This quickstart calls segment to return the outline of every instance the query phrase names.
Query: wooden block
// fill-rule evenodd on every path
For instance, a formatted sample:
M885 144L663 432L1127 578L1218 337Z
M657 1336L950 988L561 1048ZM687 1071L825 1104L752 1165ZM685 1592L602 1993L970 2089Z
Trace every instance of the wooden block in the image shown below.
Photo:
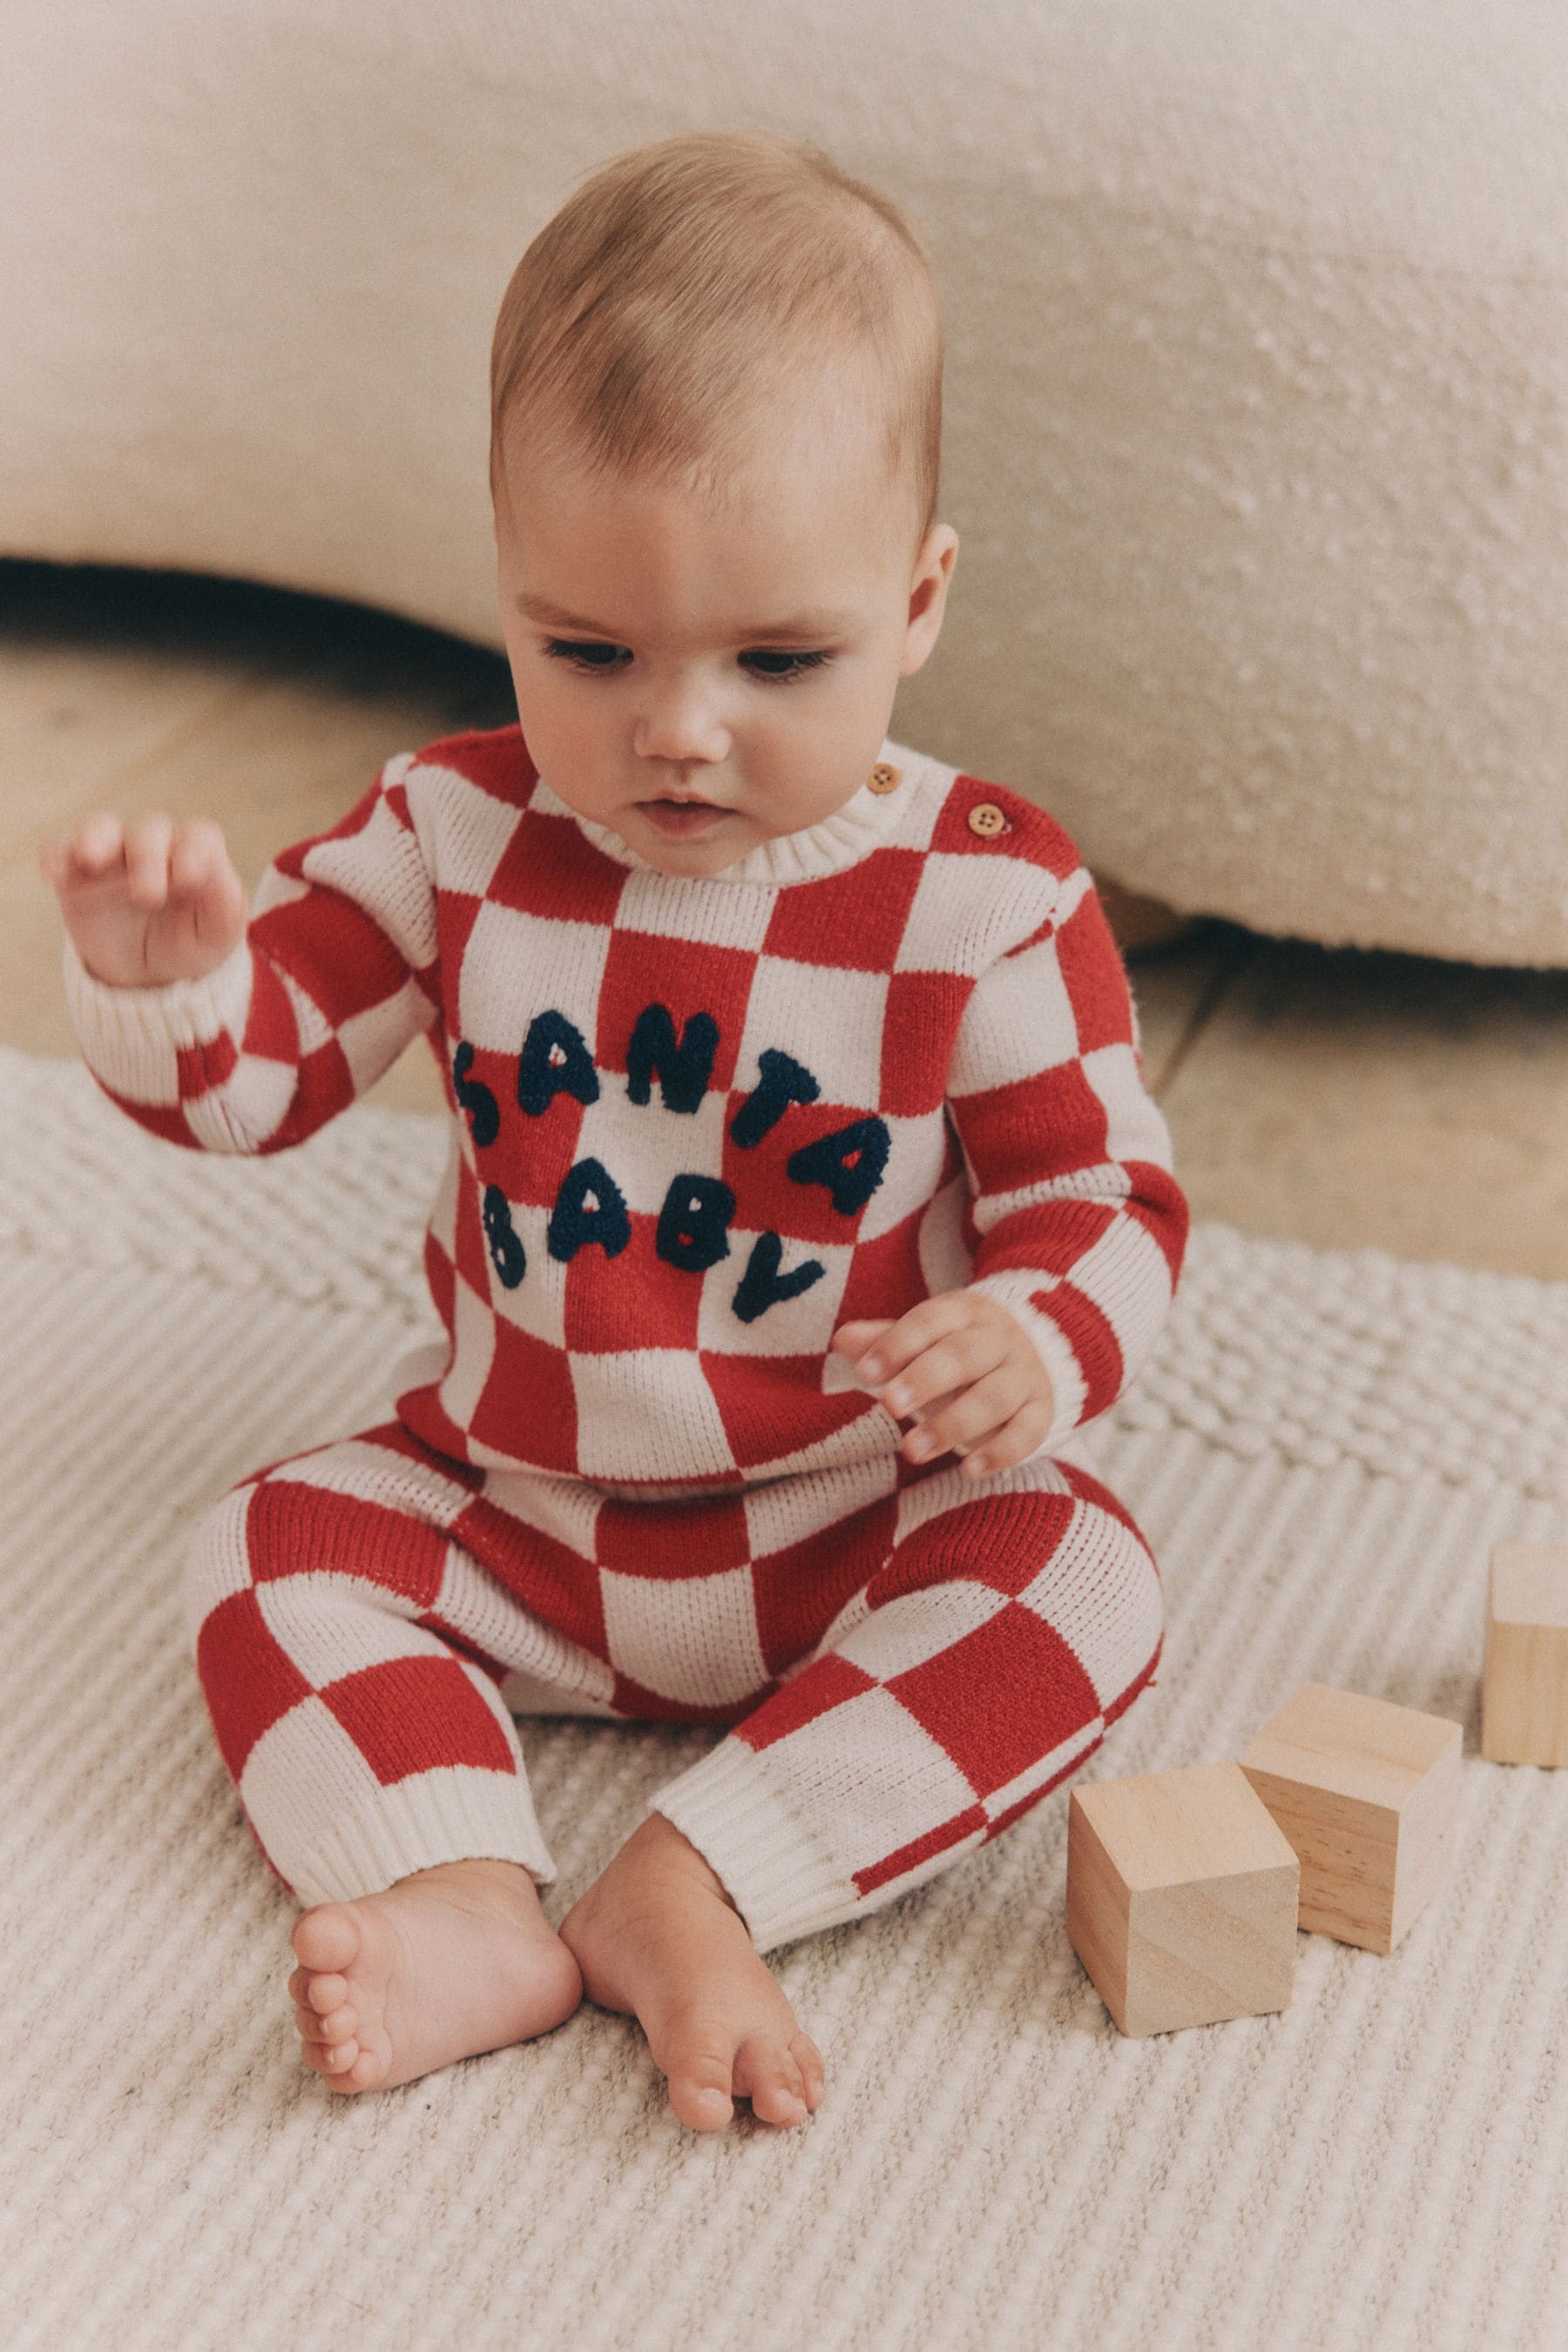
M1226 1762L1079 1786L1070 1792L1066 1919L1069 1939L1122 2034L1140 2036L1279 2010L1289 2004L1293 1985L1300 1867L1295 1855L1235 1763Z
M1557 1767L1568 1765L1568 1544L1507 1541L1498 1544L1491 1557L1486 1652L1482 1681L1481 1755L1493 1761Z
M1462 1739L1460 1724L1363 1694L1307 1682L1274 1714L1239 1759L1241 1769L1300 1859L1300 1926L1381 1954L1390 1952L1425 1905L1446 1870L1458 1811Z

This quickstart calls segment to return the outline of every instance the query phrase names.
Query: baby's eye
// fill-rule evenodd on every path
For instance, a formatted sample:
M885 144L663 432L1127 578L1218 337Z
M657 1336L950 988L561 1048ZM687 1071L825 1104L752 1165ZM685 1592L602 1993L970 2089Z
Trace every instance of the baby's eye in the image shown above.
M753 671L753 675L771 680L787 682L828 661L831 657L825 650L794 651L754 649L742 656L742 660L764 666ZM772 665L784 665L777 668Z
M626 649L598 641L567 641L552 638L546 641L547 656L570 662L582 668L594 671L606 671L616 666L620 656Z

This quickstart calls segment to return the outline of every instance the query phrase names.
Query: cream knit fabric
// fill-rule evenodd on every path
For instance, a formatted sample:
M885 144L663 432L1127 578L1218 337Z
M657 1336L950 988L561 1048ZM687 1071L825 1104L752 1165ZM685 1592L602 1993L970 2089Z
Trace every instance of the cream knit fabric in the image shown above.
M987 1852L875 1917L800 1943L773 1963L828 2062L827 2103L802 2132L779 2136L747 2120L707 2140L677 2125L635 2022L586 2006L555 2034L361 2102L337 2102L300 2068L285 1988L292 1906L262 1867L214 1748L177 1619L178 1563L191 1517L238 1475L381 1407L387 1365L424 1329L416 1248L444 1143L439 1123L359 1107L296 1153L244 1164L176 1153L130 1129L79 1070L0 1054L0 1843L7 2060L0 2082L0 2265L7 2352L458 2352L561 2344L586 2352L985 2352L1003 2343L1038 2352L1560 2352L1568 2240L1568 1775L1485 1764L1475 1741L1487 1555L1499 1537L1561 1534L1568 1521L1568 1288L1197 1232L1173 1318L1147 1373L1100 1438L1101 1465L1151 1535L1166 1574L1170 1633L1160 1676L1091 1768L1101 1778L1233 1757L1297 1682L1312 1676L1458 1717L1467 1726L1460 1818L1448 1879L1391 1957L1301 1936L1292 2004L1281 2014L1135 2042L1119 2037L1065 1939L1065 1801L1050 1800ZM562 1870L546 1907L559 1920L672 1771L711 1749L710 1731L568 1720L524 1725L531 1784Z

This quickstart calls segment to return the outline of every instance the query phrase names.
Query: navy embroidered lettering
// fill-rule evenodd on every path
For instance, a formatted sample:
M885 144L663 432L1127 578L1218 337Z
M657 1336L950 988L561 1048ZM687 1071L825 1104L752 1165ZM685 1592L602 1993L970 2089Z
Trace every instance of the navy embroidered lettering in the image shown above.
M511 1222L510 1204L500 1188L492 1184L485 1190L482 1205L482 1223L492 1264L502 1286L510 1290L521 1284L526 1270L526 1255L523 1244Z
M599 1079L584 1038L576 1027L559 1010L542 1012L531 1023L518 1065L517 1095L520 1107L532 1117L543 1113L557 1094L565 1090L584 1106L598 1100Z
M630 1225L624 1198L601 1161L591 1157L574 1164L561 1182L547 1229L547 1245L551 1256L568 1264L579 1249L589 1244L598 1244L611 1258L626 1247L630 1238Z
M656 1234L656 1254L668 1263L696 1272L703 1271L729 1254L728 1227L736 1204L732 1190L720 1180L699 1173L679 1175L670 1182L658 1217Z
M731 1137L741 1149L755 1146L777 1122L791 1104L806 1104L818 1098L821 1086L812 1073L787 1053L768 1047L759 1053L760 1081L737 1111L730 1127Z
M500 1128L500 1108L492 1089L468 1076L476 1055L472 1044L463 1041L458 1045L453 1062L454 1090L458 1103L468 1114L473 1143L479 1148L495 1142Z
M773 1231L763 1232L754 1241L744 1274L731 1298L732 1310L740 1321L750 1324L773 1304L797 1296L814 1285L826 1273L822 1263L810 1259L783 1276L779 1272L783 1247L780 1236Z
M882 1118L868 1116L796 1150L785 1163L787 1176L798 1184L820 1183L829 1190L835 1209L847 1215L858 1211L879 1185L890 1147L889 1132Z
M663 1003L651 1003L638 1015L627 1046L627 1093L633 1104L647 1105L650 1099L651 1078L657 1072L665 1107L678 1112L695 1113L703 1099L712 1070L721 1032L711 1013L698 1011L688 1018L678 1045L672 1015Z

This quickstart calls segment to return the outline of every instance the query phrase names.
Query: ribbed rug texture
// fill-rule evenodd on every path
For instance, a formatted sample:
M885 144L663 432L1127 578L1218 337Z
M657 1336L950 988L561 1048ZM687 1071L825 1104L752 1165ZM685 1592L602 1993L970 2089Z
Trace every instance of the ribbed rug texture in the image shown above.
M1019 2346L1046 2352L1290 2352L1290 2347L1531 2352L1568 2342L1568 1774L1487 1764L1477 1752L1487 1560L1498 1538L1568 1536L1568 1286L1309 1249L1201 1224L1157 1360L1098 1433L1099 1463L1152 1538L1165 1580L1169 1633L1158 1678L1087 1769L1098 1780L1233 1758L1299 1682L1311 1677L1459 1719L1466 1728L1460 1821L1448 1878L1392 1956L1300 1935L1293 2001L1279 2014L1134 2041L1117 2032L1065 1937L1066 1789L981 1853L871 1919L784 1948L770 1961L827 2061L827 2101L805 2127L696 2135L677 2123L636 2021L584 2005L555 2033L380 2095L337 2098L300 2066L286 1985L294 1905L264 1866L217 1757L182 1632L176 1587L187 1525L247 1470L381 1415L391 1363L431 1329L417 1249L444 1148L439 1121L361 1106L296 1152L247 1163L182 1154L133 1130L78 1068L0 1052L0 1549L5 2055L0 2131L0 2331L9 2350L434 2352L566 2346L577 2352L837 2352ZM545 1906L557 1922L636 1823L640 1800L714 1743L713 1730L550 1719L524 1723L527 1768L561 1874Z

